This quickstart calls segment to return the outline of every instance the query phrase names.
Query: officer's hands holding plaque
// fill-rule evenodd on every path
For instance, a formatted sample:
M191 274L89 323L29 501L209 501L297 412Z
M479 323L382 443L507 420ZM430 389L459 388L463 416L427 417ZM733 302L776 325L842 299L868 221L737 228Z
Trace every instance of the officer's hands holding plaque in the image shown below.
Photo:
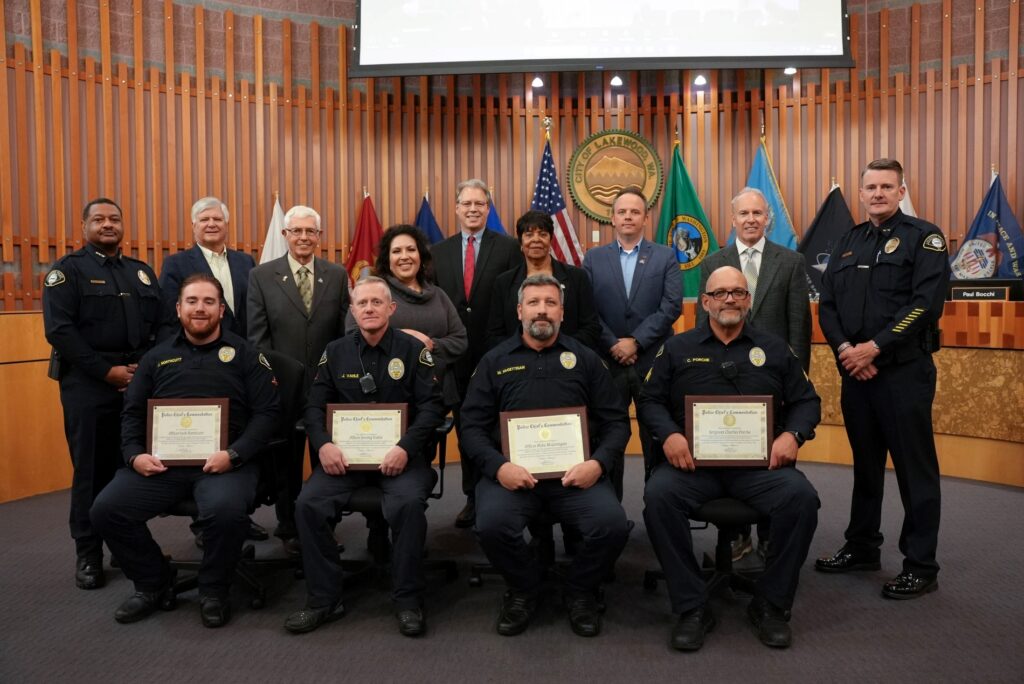
M203 398L199 399L149 399L147 417L147 442L149 446L148 456L155 457L164 466L206 466L213 456L227 448L228 428L228 398ZM142 454L132 463L138 472L140 466L135 466ZM143 472L145 476L155 472ZM209 472L223 472L218 470Z
M704 467L732 467L741 466L768 467L772 464L770 458L775 452L775 444L770 442L773 423L773 401L770 395L717 395L701 396L687 395L685 399L686 423L686 440L691 451L693 465ZM785 458L785 454L780 449L779 458Z
M348 470L380 470L383 474L391 476L401 474L408 461L408 455L397 443L407 429L408 403L395 404L349 403L349 404L327 404L327 429L333 441L321 448L321 463L326 473L333 475L343 475ZM325 450L328 457L328 463L324 463Z
M533 479L544 479L563 478L590 458L588 428L585 406L559 408L501 412L499 418L503 451L509 458L511 464L522 467ZM593 474L590 466L571 476L572 486L585 487ZM600 476L600 465L596 464L598 479Z

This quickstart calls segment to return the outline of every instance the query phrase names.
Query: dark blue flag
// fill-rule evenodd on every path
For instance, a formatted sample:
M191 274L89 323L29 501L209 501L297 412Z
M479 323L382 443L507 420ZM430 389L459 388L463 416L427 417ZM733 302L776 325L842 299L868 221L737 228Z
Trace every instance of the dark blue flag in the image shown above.
M832 252L841 236L856 225L839 186L835 186L829 193L812 222L805 232L797 250L805 256L809 292L812 300L818 300L820 291L822 276Z
M508 234L502 223L492 198L486 224L486 229L502 234Z
M1022 278L1024 273L1024 234L1008 203L999 179L996 174L958 253L951 259L952 278L957 279L1002 278Z
M443 240L444 236L434 216L428 200L425 195L415 220L415 226L421 230L431 244L435 244Z

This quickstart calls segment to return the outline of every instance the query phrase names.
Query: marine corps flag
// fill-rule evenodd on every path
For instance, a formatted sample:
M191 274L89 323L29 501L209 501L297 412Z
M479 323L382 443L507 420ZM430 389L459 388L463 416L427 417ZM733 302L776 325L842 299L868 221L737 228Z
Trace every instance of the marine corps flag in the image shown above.
M346 269L353 285L362 275L370 272L375 261L382 236L382 228L375 211L371 197L366 194L359 215L356 230L349 257L346 262Z
M958 252L951 260L952 279L1002 278L1021 279L1024 275L1024 238L1021 228L1008 203L997 174L993 174L991 185L973 222Z
M698 297L700 282L699 265L707 255L718 250L717 242L685 168L677 141L674 146L671 169L667 182L656 238L657 242L671 247L675 253L681 273L684 297Z
M841 236L854 227L855 223L839 186L835 184L819 209L811 224L806 230L797 250L805 257L810 298L815 301L819 299L822 277L830 256Z

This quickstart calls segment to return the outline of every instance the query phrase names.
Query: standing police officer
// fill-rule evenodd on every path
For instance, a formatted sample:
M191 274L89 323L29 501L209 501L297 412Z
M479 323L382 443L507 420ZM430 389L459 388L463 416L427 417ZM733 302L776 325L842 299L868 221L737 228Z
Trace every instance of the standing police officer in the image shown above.
M89 511L94 499L124 463L120 456L120 417L124 392L134 374L139 358L153 344L160 321L161 301L156 275L146 263L121 253L120 246L124 233L121 208L110 199L96 198L84 206L82 225L86 246L58 260L46 276L42 298L46 338L53 348L49 377L59 380L65 432L74 468L71 493L70 530L76 546L76 585L82 589L96 589L106 584L102 568L102 541L90 524Z
M940 479L932 425L932 409L937 375L931 354L938 349L938 321L941 316L950 271L945 238L938 226L900 212L899 203L905 193L902 166L895 160L881 159L870 162L861 175L860 199L870 218L844 235L830 257L823 279L819 313L821 327L836 355L842 382L841 402L847 433L853 451L854 485L845 545L832 556L816 560L816 570L832 573L879 569L880 525L886 455L890 452L905 512L899 547L905 557L902 573L882 587L883 596L896 599L916 598L936 589L938 566L935 557L940 516Z
M536 274L524 279L517 296L523 334L500 343L484 356L473 375L462 408L464 449L482 475L476 487L476 534L489 560L504 576L508 586L497 622L497 632L508 637L524 631L534 613L545 570L523 539L523 529L544 510L580 532L583 537L566 579L567 604L571 628L580 636L597 636L602 626L595 593L622 550L628 538L627 520L609 477L629 438L628 415L608 371L596 353L570 336L559 334L564 293L558 280L547 274ZM586 406L592 458L572 466L560 479L536 479L526 468L511 462L502 449L499 426L501 411L573 407Z

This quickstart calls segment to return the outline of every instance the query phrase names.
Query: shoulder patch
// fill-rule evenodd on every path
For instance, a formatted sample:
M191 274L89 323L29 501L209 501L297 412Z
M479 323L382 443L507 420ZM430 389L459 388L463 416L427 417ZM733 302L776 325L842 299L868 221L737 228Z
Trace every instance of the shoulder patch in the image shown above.
M62 271L54 269L49 272L45 278L44 283L46 287L54 287L62 284L66 282L66 278Z
M270 364L265 355L261 351L258 356L259 363L265 367L272 372L273 372L272 368Z
M324 351L318 363L318 367L327 363L327 356L326 351Z
M944 237L940 234L936 233L932 233L925 238L923 244L924 249L937 252L946 252L946 245Z
M435 363L431 354L429 350L424 347L421 351L419 355L419 363L424 366L430 367L434 367Z
M139 269L137 273L138 278L144 285L149 286L153 284L147 273L143 269Z

